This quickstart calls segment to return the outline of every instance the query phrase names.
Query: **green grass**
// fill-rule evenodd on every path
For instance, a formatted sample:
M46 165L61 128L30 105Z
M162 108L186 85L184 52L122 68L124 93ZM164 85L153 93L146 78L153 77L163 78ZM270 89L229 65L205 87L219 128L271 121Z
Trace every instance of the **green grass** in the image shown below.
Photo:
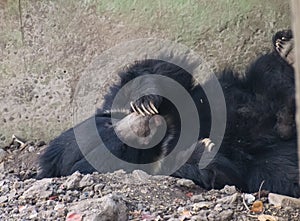
M0 42L7 42L9 41L13 43L17 48L22 46L22 38L20 30L19 17L19 5L17 0L9 0L7 3L4 14L6 19L4 21L0 21L4 23L0 24Z
M19 1L17 0L8 0L7 3L7 9L10 15L12 15L18 17L19 15Z
M234 20L238 14L245 14L253 8L263 4L270 4L271 1L250 0L165 0L155 0L151 1L145 0L86 0L80 3L86 6L95 5L99 13L107 13L121 19L125 22L133 26L150 28L152 30L162 30L175 41L183 42L189 45L193 44L198 35L205 30L219 28Z

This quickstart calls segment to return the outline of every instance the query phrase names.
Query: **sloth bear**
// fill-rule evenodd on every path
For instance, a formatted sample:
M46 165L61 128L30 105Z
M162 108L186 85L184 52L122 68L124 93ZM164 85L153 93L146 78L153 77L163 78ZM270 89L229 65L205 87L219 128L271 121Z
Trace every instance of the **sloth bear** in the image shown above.
M187 157L180 167L173 171L172 176L191 179L197 184L207 189L220 188L227 184L236 186L241 190L247 192L255 192L264 180L263 188L273 192L298 197L300 196L296 130L295 125L295 99L294 72L290 59L290 43L293 39L290 31L282 31L276 33L273 38L274 51L260 57L250 65L244 76L225 69L218 79L223 90L226 103L227 117L225 132L220 148L212 158L205 168L200 167L199 162L200 158L214 149L214 140L210 140L210 133L212 125L212 108L201 84L197 84L193 77L187 71L176 65L160 60L148 60L138 61L128 67L120 73L120 82L110 88L110 92L105 96L104 105L95 115L76 126L64 132L52 141L40 158L40 169L37 178L64 176L69 175L78 170L82 173L103 172L111 172L117 169L125 168L129 171L141 168L150 173L157 174ZM181 98L182 92L163 82L167 78L171 79L176 83L181 85L191 98L196 108L189 108L189 100L181 100L183 115L192 116L186 123L176 105L164 95L171 95L177 98ZM164 160L174 152L185 127L191 128L186 134L182 151L176 152L170 166ZM191 127L195 123L201 125L200 129ZM117 104L113 102L120 93Z

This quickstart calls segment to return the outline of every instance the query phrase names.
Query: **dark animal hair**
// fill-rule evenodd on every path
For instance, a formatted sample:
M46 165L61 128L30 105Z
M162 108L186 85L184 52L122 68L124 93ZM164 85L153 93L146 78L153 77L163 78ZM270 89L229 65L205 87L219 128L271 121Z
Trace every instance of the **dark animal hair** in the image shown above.
M138 61L130 66L120 73L120 82L110 88L110 92L106 95L103 108L99 109L96 115L88 119L74 128L69 129L53 140L40 159L41 170L37 178L69 175L77 170L83 173L90 173L97 170L87 161L86 156L99 148L103 148L85 128L89 122L96 122L97 134L103 137L103 141L112 154L126 161L140 164L152 162L158 162L152 172L158 171L164 158L172 151L178 140L182 123L176 107L165 97L159 95L168 86L150 76L155 75L165 76L178 82L187 90L195 103L199 114L199 122L201 126L195 151L187 162L172 175L191 179L206 189L221 188L226 184L235 185L243 191L250 192L257 191L260 185L265 180L263 188L273 192L294 196L299 196L297 146L294 97L295 92L293 67L275 50L273 52L260 56L251 64L243 77L230 70L224 70L218 77L224 93L227 109L227 123L223 142L216 156L205 169L199 168L199 160L207 149L204 140L209 138L211 125L211 108L202 86L196 83L191 75L183 69L173 64L159 60L148 60ZM144 137L149 135L149 125L157 129L163 125L160 116L165 119L167 129L165 134L159 143L150 149L136 149L122 142L119 138L135 139L133 133L129 132L133 128L134 133ZM121 112L116 124L112 124L112 104L118 91L127 83L132 80L137 82L138 87L127 89L123 95L124 104L130 104L130 108ZM74 131L79 128L87 133L83 133L82 138L87 144L87 150L82 152L77 143ZM108 172L104 162L99 162L98 171L103 172ZM153 92L137 99L134 95L147 90ZM281 34L277 33L273 38L274 45ZM152 140L155 134L147 138L147 142ZM153 117L155 122L150 123Z

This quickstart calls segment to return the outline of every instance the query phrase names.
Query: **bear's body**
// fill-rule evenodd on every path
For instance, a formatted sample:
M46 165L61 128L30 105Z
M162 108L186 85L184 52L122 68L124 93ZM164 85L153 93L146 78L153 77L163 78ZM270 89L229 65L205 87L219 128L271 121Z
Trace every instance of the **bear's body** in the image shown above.
M105 146L99 144L97 135L101 136L103 142L112 154L125 161L137 164L153 163L152 168L146 172L160 173L164 158L172 152L180 136L182 123L176 107L167 99L156 94L163 94L167 87L161 81L151 77L155 75L171 78L183 86L192 98L197 108L201 127L196 142L195 150L187 162L172 175L191 179L206 189L221 188L226 184L235 185L243 191L256 192L263 180L263 188L278 193L294 196L299 196L297 146L297 140L295 131L294 74L292 66L283 60L276 50L257 59L249 68L245 75L241 77L229 70L225 70L220 76L219 81L223 90L227 108L227 123L224 138L220 148L215 157L206 168L199 168L199 160L208 147L202 141L209 137L211 126L211 108L202 86L195 83L193 77L182 68L164 61L156 60L148 60L140 61L132 65L120 74L121 80L119 84L112 86L110 91L105 97L105 101L103 106L94 117L90 118L74 128L70 129L52 141L40 159L41 171L38 178L70 175L77 170L83 173L90 173L97 170L101 172L111 172L104 162L98 162L96 166L89 163L86 156ZM112 119L115 115L111 110L114 98L118 92L124 85L132 80L136 82L137 87L125 90L122 101L132 106L125 111L121 111L121 116L112 124ZM141 149L130 147L121 140L135 140L135 133L143 138L138 145L147 146L158 133L158 129L164 125L160 117L165 118L166 132L160 141L150 149ZM86 131L84 125L89 122L96 122L97 132L94 136L87 132L80 135L88 143L83 151L79 148L74 131ZM147 90L152 94L135 99L135 95ZM187 149L196 141L190 140L185 148ZM153 135L148 131L155 129ZM190 114L187 109L185 114Z

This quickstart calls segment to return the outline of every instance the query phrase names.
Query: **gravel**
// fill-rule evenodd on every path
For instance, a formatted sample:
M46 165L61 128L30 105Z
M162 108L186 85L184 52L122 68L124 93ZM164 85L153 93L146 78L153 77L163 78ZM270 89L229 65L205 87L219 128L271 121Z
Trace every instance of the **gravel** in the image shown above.
M293 199L271 193L261 192L261 198L258 200L258 194L243 194L233 186L226 186L220 190L204 190L189 180L165 176L152 176L142 171L137 170L127 174L122 170L112 173L102 174L96 173L84 175L77 172L67 177L49 178L38 180L34 179L37 169L37 157L45 147L45 142L31 142L31 144L21 148L19 144L12 144L0 150L6 153L1 163L0 188L0 220L64 220L68 221L93 220L137 220L164 220L175 221L192 220L196 221L235 220L278 220L299 220L300 212L299 199ZM252 204L260 200L263 206L261 214L252 212ZM269 203L268 195L272 202L277 202L276 206ZM34 147L34 152L28 151ZM278 202L283 202L279 207Z

